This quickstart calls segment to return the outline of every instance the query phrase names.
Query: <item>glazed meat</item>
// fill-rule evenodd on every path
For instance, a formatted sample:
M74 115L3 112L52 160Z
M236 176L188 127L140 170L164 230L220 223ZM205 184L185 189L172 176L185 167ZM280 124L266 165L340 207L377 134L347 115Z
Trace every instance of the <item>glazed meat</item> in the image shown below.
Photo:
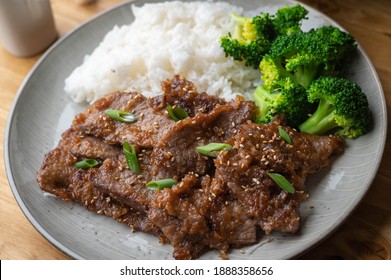
M214 109L217 104L226 104L224 100L210 96L205 93L196 93L194 84L176 75L172 80L162 83L163 94L157 97L149 99L138 93L128 92L115 92L107 95L99 100L89 107L87 111L76 116L73 122L72 129L100 138L110 144L122 144L124 140L144 148L152 148L177 124L167 114L166 105L177 106L187 111L191 118L201 113L207 113ZM126 123L117 121L108 117L104 111L108 109L112 109L125 111L133 113L138 120L133 123Z
M227 258L230 248L256 243L260 233L269 234L273 231L296 233L300 225L300 205L307 197L305 183L307 176L329 165L333 156L343 153L344 143L340 136L313 136L297 132L286 125L283 116L277 116L270 124L262 125L253 122L257 112L255 104L240 97L230 101L200 93L192 83L178 76L162 83L162 94L153 98L147 98L138 93L116 92L107 95L93 104L84 112L75 117L70 129L64 132L58 146L47 154L38 173L37 180L42 190L55 194L63 199L78 202L89 210L112 217L134 229L154 234L163 242L169 242L174 248L174 258L179 259L195 259L207 249L217 249L223 258ZM231 149L218 152L217 156L206 156L197 152L196 148L211 143L228 143ZM136 172L129 167L122 148L125 140L134 146L140 171ZM108 109L126 111L136 115L137 121L130 123L123 122L110 118L104 111ZM289 192L277 185L270 176L271 172L281 174L293 185L295 192ZM177 182L171 187L155 190L146 187L147 182L170 178ZM167 112L167 105L186 111L188 117L175 122ZM76 168L75 163L85 159L96 159L99 165L86 169ZM280 129L286 130L293 142L288 144L280 135Z
M329 164L331 155L342 153L343 142L339 136L315 136L299 133L284 125L282 118L276 118L273 122L263 125L248 123L239 126L236 133L226 142L234 146L232 150L220 152L214 161L215 171L212 179L197 178L191 173L178 185L170 189L164 189L156 195L153 208L150 212L149 216L152 222L160 227L165 235L175 247L174 256L181 259L193 258L194 254L208 247L218 249L224 257L231 246L235 247L256 242L257 230L258 225L267 234L274 230L292 233L297 231L300 223L299 206L308 196L304 191L304 180L310 174ZM281 189L266 173L271 172L281 174L291 182L297 191L293 195ZM288 145L279 135L278 126L282 128L289 133L293 143Z
M167 133L155 147L151 155L151 160L152 174L158 178L172 178L179 180L190 171L200 175L207 175L213 167L212 160L196 152L196 147L205 145L211 142L225 142L236 132L235 124L240 125L256 117L256 108L254 103L242 100L241 97L237 99L224 105L218 104L209 114L199 114L194 117L183 120Z

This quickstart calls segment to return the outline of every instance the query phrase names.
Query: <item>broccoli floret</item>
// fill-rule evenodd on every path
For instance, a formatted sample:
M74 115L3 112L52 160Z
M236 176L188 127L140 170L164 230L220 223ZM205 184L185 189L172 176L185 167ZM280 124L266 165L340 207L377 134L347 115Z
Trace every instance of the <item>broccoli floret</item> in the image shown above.
M239 16L236 14L231 14L235 22L235 28L232 34L230 33L226 36L222 36L220 39L220 43L225 52L226 56L230 56L239 61L245 61L245 66L250 66L257 70L258 67L263 55L269 51L271 44L271 39L274 38L274 31L271 19L268 14L263 13L259 16L252 18Z
M295 83L289 78L279 80L277 87L271 91L269 91L262 85L258 86L255 91L253 97L256 104L259 108L259 112L256 119L256 122L261 123L268 123L277 115L284 114L287 118L288 124L295 127L309 117L308 115L313 109L313 105L307 99L307 95L306 91L302 86Z
M323 76L312 82L307 92L309 102L314 103L319 102L317 109L306 121L299 125L299 128L302 132L319 135L327 133L333 133L350 138L356 138L368 132L371 119L368 101L366 96L358 85L344 78L328 76Z
M279 35L290 34L293 32L301 32L300 28L302 19L306 18L308 11L298 4L297 6L283 8L277 11L276 15L271 15L268 13L262 13L259 15L251 18L251 17L240 16L234 13L231 15L235 23L235 27L233 31L227 35L220 38L220 43L225 52L226 56L230 56L239 61L245 61L245 65L257 69L263 56L268 53L273 42Z
M273 21L273 24L279 35L288 35L297 32L301 32L301 21L307 18L308 11L301 5L297 4L296 6L292 7L287 6L278 10Z
M308 88L311 82L318 77L322 75L336 75L341 72L342 66L353 53L357 46L355 39L349 34L335 27L329 26L325 26L318 29L313 29L307 32L296 32L289 35L283 35L276 38L272 45L268 54L264 56L260 64L260 69L263 75L262 78L267 89L272 89L276 81L285 77L289 77L297 83L302 85L304 88Z

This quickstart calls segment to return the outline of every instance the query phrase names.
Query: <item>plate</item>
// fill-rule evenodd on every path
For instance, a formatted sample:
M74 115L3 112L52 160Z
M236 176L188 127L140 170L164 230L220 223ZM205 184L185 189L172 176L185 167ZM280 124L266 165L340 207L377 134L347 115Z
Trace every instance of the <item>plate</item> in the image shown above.
M159 243L156 237L140 232L132 233L128 227L109 218L88 211L83 207L71 202L65 202L55 197L44 195L36 181L36 174L46 153L56 146L61 134L70 124L74 116L85 109L86 105L74 104L63 91L64 80L102 40L105 34L116 25L130 24L133 19L130 2L126 2L96 17L78 28L52 46L40 59L23 82L12 105L5 132L5 160L8 179L16 200L29 220L41 234L62 251L76 259L172 259L172 246ZM294 235L277 233L262 237L258 244L245 247L241 250L231 250L230 259L286 259L295 258L321 241L338 228L357 206L369 188L375 176L381 160L386 138L386 110L384 97L380 83L373 66L363 49L359 46L359 54L349 70L349 78L359 84L367 95L374 120L374 124L371 132L355 140L348 140L345 153L337 159L330 168L310 177L307 182L310 199L301 206L302 225L299 233ZM231 1L230 2L249 11L256 9L272 12L283 6L294 3L283 0L275 1ZM338 25L322 14L306 6L310 12L309 20L305 22L303 28L317 27L327 24ZM201 259L218 259L218 251L209 251L201 256ZM140 5L146 2L159 2L142 0L135 2Z

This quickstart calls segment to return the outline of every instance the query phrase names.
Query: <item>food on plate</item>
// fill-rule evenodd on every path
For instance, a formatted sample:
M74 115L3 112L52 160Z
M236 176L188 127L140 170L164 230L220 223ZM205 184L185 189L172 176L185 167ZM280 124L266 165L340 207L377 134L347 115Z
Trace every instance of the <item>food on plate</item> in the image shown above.
M300 204L308 198L305 183L308 176L328 166L334 157L344 151L344 137L355 138L368 132L370 120L369 106L366 96L358 85L342 77L344 68L355 52L357 44L352 36L331 25L303 32L300 25L309 12L300 5L280 8L275 14L260 12L258 16L242 16L243 10L227 3L195 2L188 3L175 1L131 7L136 18L132 24L115 28L107 34L103 41L65 81L65 90L76 102L87 101L91 103L85 112L78 114L55 148L45 156L37 180L42 190L81 204L91 211L111 217L135 230L150 233L173 246L175 259L195 259L208 249L218 249L222 258L228 258L229 249L256 243L260 233L269 234L274 231L296 234L300 225Z
M82 64L72 72L65 82L65 91L76 103L85 101L92 103L107 93L117 90L126 90L142 92L144 96L151 97L160 92L160 82L170 78L175 74L179 73L196 84L200 91L205 91L209 94L231 100L237 95L243 95L250 98L253 91L260 81L259 71L227 58L219 42L220 36L229 32L235 26L230 15L233 11L238 14L243 14L243 8L222 2L194 1L196 2L174 1L173 2L149 3L140 6L136 3L131 6L134 17L134 22L129 15L130 24L114 27L92 53L86 56Z
M38 183L43 190L67 200L76 201L92 211L112 217L134 229L154 234L163 242L169 242L174 248L175 259L195 259L207 249L217 249L223 258L228 258L228 249L256 243L259 230L267 234L273 231L293 233L299 229L300 219L299 206L308 196L304 188L307 176L329 165L333 156L343 153L344 141L340 136L316 136L298 132L286 125L284 116L278 116L267 124L253 123L257 113L256 104L239 96L230 101L199 92L193 83L177 75L171 79L164 81L159 96L148 98L136 92L117 91L104 96L88 107L86 111L76 116L70 129L65 131L57 147L46 155L38 175ZM168 112L168 106L186 111L186 117L176 121ZM129 122L126 118L119 118L112 111L127 112L133 116ZM75 166L87 160L87 165Z
M309 114L313 111L314 105L307 100L307 92L302 86L297 84L290 78L286 78L277 80L275 86L279 90L269 91L262 85L258 86L254 92L253 98L259 109L256 120L259 123L269 123L275 116L283 114L286 116L288 124L293 127L297 127L301 123L307 119Z
M355 39L349 34L334 26L325 26L307 31L301 30L301 21L306 18L308 11L299 5L279 9L275 14L262 13L254 18L239 16L233 13L233 19L236 24L232 32L220 38L221 46L227 55L236 60L245 61L245 65L260 69L262 77L262 83L255 89L253 98L259 108L257 123L269 123L275 116L283 114L287 117L287 123L291 126L307 133L316 134L337 133L348 138L356 138L368 132L371 119L367 97L358 85L343 77L346 67L354 56L357 46Z
M246 66L250 66L257 70L258 68L263 56L268 53L273 42L279 35L286 35L297 32L301 32L301 21L306 18L308 11L300 5L298 3L297 6L280 8L275 14L271 14L263 12L254 17L242 16L235 13L231 14L233 21L235 22L235 26L233 30L220 38L221 45L226 55L234 58L235 60L240 61L244 60Z
M349 34L340 30L339 28L330 26L324 26L317 29L312 29L307 32L298 32L287 35L278 36L271 46L269 53L264 56L259 66L262 73L262 79L267 90L271 90L275 88L275 82L282 78L290 77L296 83L307 89L312 81L322 75L336 75L341 74L356 50L357 46L355 39Z
M317 107L313 114L303 123L299 125L299 129L303 132L314 134L322 134L329 133L333 131L345 137L352 138L356 138L368 132L371 120L368 102L366 95L362 92L360 87L356 84L344 78L327 76L323 76L312 82L308 90L308 100L313 103L317 103Z

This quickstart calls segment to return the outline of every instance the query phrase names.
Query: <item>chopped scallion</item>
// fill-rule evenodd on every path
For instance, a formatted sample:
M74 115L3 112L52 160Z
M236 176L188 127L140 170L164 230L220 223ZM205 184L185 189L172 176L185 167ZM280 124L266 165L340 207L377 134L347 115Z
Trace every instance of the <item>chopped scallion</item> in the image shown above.
M288 133L280 126L279 125L278 130L280 135L283 140L289 144L292 144L292 140Z
M81 161L80 161L75 164L75 167L82 169L86 169L94 167L98 165L100 163L97 160L93 159L86 159Z
M231 145L224 143L210 143L204 146L200 146L196 148L196 151L201 154L204 155L211 157L217 157L218 153L221 151L227 151L232 149L233 148Z
M108 109L106 110L105 111L106 115L115 120L117 120L123 122L131 123L137 121L137 119L132 113L124 111L118 110L114 110Z
M178 107L172 107L171 105L167 105L166 109L169 115L173 120L177 122L178 121L186 118L188 115L186 111Z
M160 190L166 188L170 188L174 185L178 183L177 181L173 179L167 178L168 179L163 179L155 181L151 181L146 184L146 187L151 190Z
M277 173L271 173L267 172L268 176L282 189L288 192L289 193L293 194L295 193L295 189L291 183L283 176Z
M131 170L133 170L136 174L140 174L140 169L139 165L136 151L133 145L130 144L126 141L124 141L123 146L123 152L124 152L127 164Z

